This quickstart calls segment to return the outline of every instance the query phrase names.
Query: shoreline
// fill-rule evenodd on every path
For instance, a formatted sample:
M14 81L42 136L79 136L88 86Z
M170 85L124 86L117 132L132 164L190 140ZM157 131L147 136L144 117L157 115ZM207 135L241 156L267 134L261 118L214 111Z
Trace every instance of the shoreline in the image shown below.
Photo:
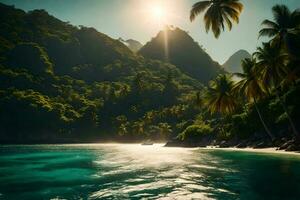
M274 154L291 155L295 155L300 156L300 151L291 151L279 150L278 147L257 148L249 147L244 148L232 147L220 147L216 146L198 147L191 147L185 146L187 147L179 146L175 146L169 147L171 146L166 146L165 147L166 143L153 143L155 144L150 146L159 145L165 148L179 148L207 150L214 150L233 151L248 152L259 153ZM24 146L45 145L89 145L93 146L102 145L137 145L144 146L140 144L142 143L126 143L118 142L109 142L105 143L62 143L42 144L44 143L37 144L39 143L33 144L0 144L0 147L7 146Z
M198 149L205 150L220 150L233 151L250 152L259 153L276 154L296 155L300 156L300 152L298 151L292 151L278 150L277 147L260 148L260 149L248 147L246 148L228 147L228 148L210 147L198 147Z

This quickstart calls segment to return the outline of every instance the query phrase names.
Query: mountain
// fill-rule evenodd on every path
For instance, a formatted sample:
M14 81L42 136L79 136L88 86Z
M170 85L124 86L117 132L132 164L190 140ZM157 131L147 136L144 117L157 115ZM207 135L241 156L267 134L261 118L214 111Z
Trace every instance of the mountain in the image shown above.
M149 42L143 46L139 52L142 55L147 58L156 59L163 61L166 61L178 67L178 68L192 77L195 78L203 83L206 83L213 78L222 71L221 67L217 62L213 61L211 57L191 38L188 33L178 28L166 27L165 30L161 31Z
M189 103L198 89L203 86L200 82L187 75L174 65L156 60L152 60L135 54L123 43L95 30L97 29L86 27L77 27L62 21L52 16L44 10L35 10L27 12L0 3L0 122L0 143L36 143L77 142L109 140L135 141L147 138L157 139L161 138L158 131L160 123L168 124L173 129L174 137L180 130L176 124L186 121L199 112Z
M119 38L119 41L126 45L129 49L135 53L139 51L143 46L140 42L132 39L125 40L121 38Z
M128 60L133 59L134 55L131 51L128 51L127 47L120 42L111 38L104 34L97 32L94 28L82 27L78 28L60 20L50 15L44 10L34 10L27 13L22 10L13 7L0 4L0 16L1 20L0 25L1 29L0 40L3 45L1 45L0 51L6 52L22 43L35 43L44 48L48 55L50 60L55 63L54 72L60 75L70 75L73 73L74 67L79 68L85 64L90 64L92 68L101 68L117 60Z
M238 73L242 72L241 61L246 58L251 58L251 54L245 50L240 50L235 53L222 65L225 70L231 73Z

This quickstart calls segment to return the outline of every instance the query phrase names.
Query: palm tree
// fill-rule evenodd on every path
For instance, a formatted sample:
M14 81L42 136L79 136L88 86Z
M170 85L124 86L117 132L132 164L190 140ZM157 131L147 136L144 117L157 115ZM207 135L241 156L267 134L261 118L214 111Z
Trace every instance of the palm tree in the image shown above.
M132 85L132 88L133 92L140 94L144 87L143 80L142 81L143 77L143 74L141 73L137 73L135 77L134 78Z
M282 87L289 87L291 85L295 85L297 81L300 77L300 60L290 60L290 61L287 66L288 68L288 73L284 80L283 79L282 84L281 82Z
M120 124L118 131L118 135L123 136L127 134L128 132L128 127L129 123L127 122L125 123Z
M283 5L276 5L272 8L274 21L269 20L265 20L261 23L264 27L259 33L259 37L264 36L271 37L273 42L274 42L279 45L279 47L285 46L290 55L297 56L294 54L299 54L298 50L295 46L295 41L292 41L295 39L295 35L298 33L297 28L299 28L300 22L300 10L298 9L292 12L291 12L287 6Z
M118 135L123 136L128 133L128 128L129 122L127 121L127 117L124 115L119 115L121 116L117 116L115 119L115 121L118 127Z
M269 43L263 43L263 46L258 48L257 51L253 54L254 56L257 60L257 71L258 69L260 75L260 79L265 87L267 88L264 89L269 90L275 88L273 87L278 87L281 82L284 78L288 72L288 70L287 65L289 60L289 56L285 53L281 49L271 45L270 41Z
M155 112L152 110L148 112L144 115L143 120L144 120L146 124L151 124L153 121L155 117Z
M172 132L172 127L167 123L159 123L159 128L160 134L163 139L167 139Z
M193 100L193 104L195 107L196 108L200 109L203 105L203 100L201 94L201 93L199 90L195 95L194 99Z
M221 32L221 28L224 32L225 27L225 23L230 31L231 30L233 25L233 23L238 23L239 21L239 17L243 9L243 4L238 1L240 0L207 0L205 1L201 1L194 4L190 12L190 20L192 21L201 13L205 11L207 12L204 15L204 19L206 31L207 33L211 28L213 32L216 39L217 38L218 38Z
M257 59L257 70L260 75L259 77L266 90L269 91L274 90L277 97L282 106L292 128L294 134L298 137L299 135L298 131L297 131L293 121L290 116L287 108L284 102L280 96L280 86L282 82L286 79L288 72L287 64L289 60L289 56L285 53L281 49L271 45L269 41L269 43L263 43L263 47L259 47L257 51L253 54Z
M205 102L211 114L217 113L224 114L228 114L232 113L235 109L237 105L237 103L232 91L234 84L234 82L232 81L230 76L222 74L223 75L219 75L216 79L211 81L205 95Z
M242 94L249 102L253 103L258 114L261 122L265 130L272 140L276 139L267 126L258 107L257 102L257 100L263 97L265 92L262 87L260 82L257 78L256 70L255 68L256 64L256 60L253 58L247 58L242 61L242 63L243 73L235 73L241 80L235 84L234 89L234 90L238 95Z
M135 121L133 124L132 128L134 129L135 133L139 135L143 135L144 133L145 127L145 123L142 121Z
M217 114L226 115L232 113L235 109L237 105L237 103L233 93L234 82L232 80L230 76L222 74L223 75L219 75L216 79L211 81L205 95L205 99L204 100L209 112L212 114L219 113ZM221 133L225 134L224 130L224 126L222 118L220 121L220 127Z

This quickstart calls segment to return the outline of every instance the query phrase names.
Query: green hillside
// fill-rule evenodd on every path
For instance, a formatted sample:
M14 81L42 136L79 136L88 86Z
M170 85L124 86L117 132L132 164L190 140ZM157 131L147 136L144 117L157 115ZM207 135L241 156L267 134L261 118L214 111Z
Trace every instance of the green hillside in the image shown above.
M50 15L44 10L37 10L26 12L0 3L0 118L1 122L0 131L0 142L24 142L67 142L105 140L119 140L134 141L146 138L161 139L168 137L171 132L166 130L172 130L174 135L178 134L185 126L186 121L197 113L197 109L190 103L192 98L196 98L196 90L203 86L200 82L190 77L174 65L142 57L134 54L123 44L92 28L73 26Z

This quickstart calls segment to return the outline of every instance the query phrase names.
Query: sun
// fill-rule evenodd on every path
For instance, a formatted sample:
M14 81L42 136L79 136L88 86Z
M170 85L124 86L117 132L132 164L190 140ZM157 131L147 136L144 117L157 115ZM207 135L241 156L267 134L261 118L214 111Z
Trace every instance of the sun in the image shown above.
M166 23L167 19L167 10L162 6L164 5L157 4L155 5L151 5L153 6L149 7L149 13L151 16L152 20L158 23L162 24Z
M157 6L153 6L151 12L153 16L153 18L161 21L165 16L165 10L161 7L163 6L155 5Z
M156 29L161 29L167 25L172 24L180 18L178 14L178 10L179 4L174 2L176 0L141 0L137 1L141 3L137 4L137 10L140 16L141 17L135 20L140 20L147 25L147 28Z

